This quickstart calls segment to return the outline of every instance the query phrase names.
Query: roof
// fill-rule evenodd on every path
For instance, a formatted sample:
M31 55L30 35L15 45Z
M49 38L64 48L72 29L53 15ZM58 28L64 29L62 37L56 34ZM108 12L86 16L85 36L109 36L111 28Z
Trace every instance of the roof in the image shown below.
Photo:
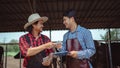
M74 8L77 12L77 16L78 24L79 24L84 27L91 29L108 28L120 28L120 0L0 0L0 32L13 32L24 31L23 27L26 22L27 24L27 19L30 14L34 12L38 12L41 16L48 16L49 18L49 20L44 25L44 30L64 30L65 28L65 27L62 23L62 18L63 12L64 12L69 9Z

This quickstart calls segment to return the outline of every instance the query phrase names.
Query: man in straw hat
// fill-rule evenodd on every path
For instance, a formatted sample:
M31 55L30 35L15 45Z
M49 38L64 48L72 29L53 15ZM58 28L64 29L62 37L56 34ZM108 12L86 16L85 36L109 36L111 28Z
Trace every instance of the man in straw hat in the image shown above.
M24 29L28 31L29 33L26 34L20 37L19 41L19 45L21 53L25 58L24 57L24 62L23 64L24 68L48 68L50 64L52 59L52 55L51 54L52 50L51 48L55 46L55 43L49 41L51 40L46 36L42 34L41 33L44 26L43 27L43 23L47 21L48 19L48 17L39 17L41 16L37 13L33 13L35 14L31 14L28 19L28 24L27 22L24 26Z

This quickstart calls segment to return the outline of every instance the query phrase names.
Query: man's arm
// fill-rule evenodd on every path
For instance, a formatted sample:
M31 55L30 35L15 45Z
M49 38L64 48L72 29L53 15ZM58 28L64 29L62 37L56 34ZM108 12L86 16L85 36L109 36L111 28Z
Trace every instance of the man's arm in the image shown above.
M31 56L35 55L40 52L46 49L50 49L50 48L54 47L55 44L51 42L48 42L48 43L40 45L41 46L30 48L28 48L26 56Z
M77 52L79 60L80 59L88 59L95 54L96 50L94 44L91 32L89 31L84 31L87 33L84 33L83 37L84 35L84 40L83 40L85 44L84 46L87 48L84 50L79 51Z
M33 49L31 46L31 49L29 45L23 36L21 37L20 37L19 41L19 45L22 55L26 57L27 56L31 56L35 55L40 52L44 50L45 49L49 49L53 47L55 43L49 42L45 44L43 44L37 47L33 47Z

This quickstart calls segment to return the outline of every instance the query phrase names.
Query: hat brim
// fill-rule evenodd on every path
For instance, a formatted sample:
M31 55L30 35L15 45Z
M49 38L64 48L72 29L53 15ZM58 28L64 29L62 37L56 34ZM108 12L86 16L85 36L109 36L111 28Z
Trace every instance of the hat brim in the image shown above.
M36 21L43 20L43 23L47 21L48 19L48 17L43 17L39 18L35 20L31 21L33 22L27 22L24 26L25 31L26 30L28 26L29 26L36 22Z

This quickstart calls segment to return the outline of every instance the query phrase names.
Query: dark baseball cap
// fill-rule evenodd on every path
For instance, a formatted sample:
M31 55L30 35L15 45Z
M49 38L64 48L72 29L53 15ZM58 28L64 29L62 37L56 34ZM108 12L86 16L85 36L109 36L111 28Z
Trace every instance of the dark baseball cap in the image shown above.
M75 17L76 15L76 11L74 9L70 9L68 10L65 12L64 12L63 16L66 16L70 18L71 17Z

